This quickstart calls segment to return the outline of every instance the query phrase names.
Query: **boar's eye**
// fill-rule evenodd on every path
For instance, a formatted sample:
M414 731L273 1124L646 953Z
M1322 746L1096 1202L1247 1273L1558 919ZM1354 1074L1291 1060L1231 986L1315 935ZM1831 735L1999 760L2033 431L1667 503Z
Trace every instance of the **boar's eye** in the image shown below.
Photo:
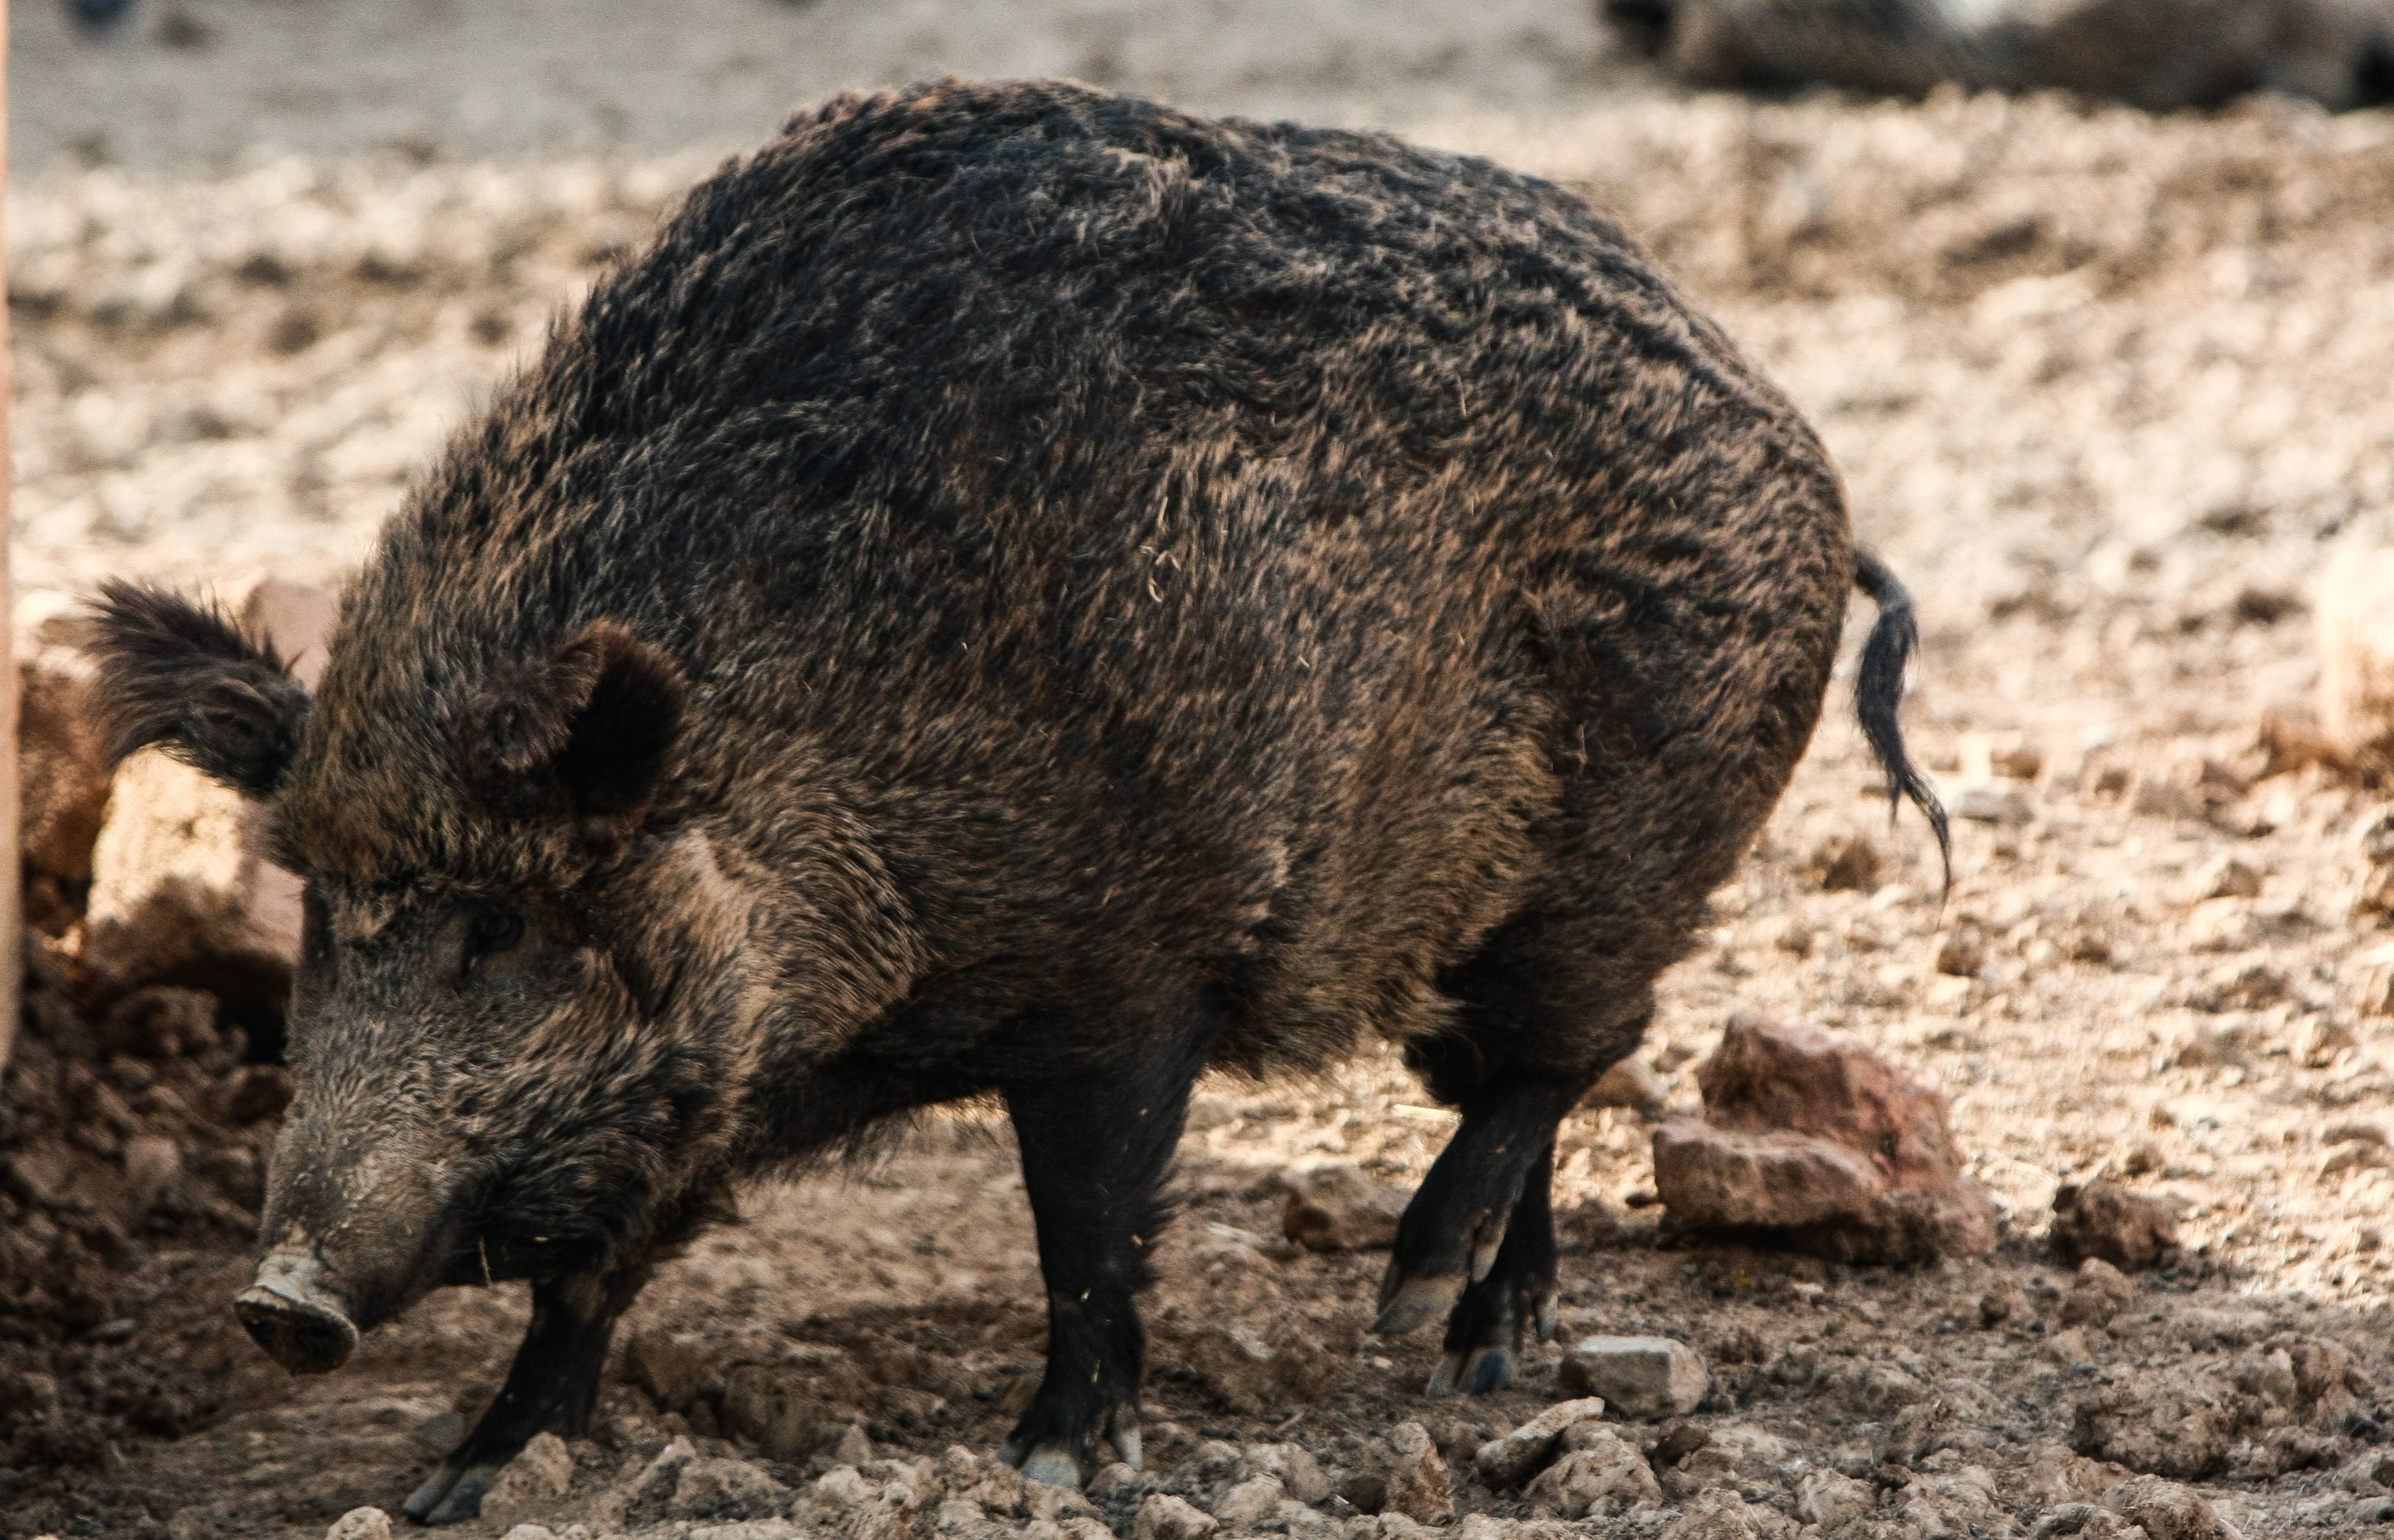
M462 967L468 974L479 960L511 950L520 941L523 931L523 922L520 915L510 910L492 905L481 905L473 910L470 917Z
M330 959L333 948L331 918L329 907L314 885L310 884L302 890L302 953L307 963L320 966Z

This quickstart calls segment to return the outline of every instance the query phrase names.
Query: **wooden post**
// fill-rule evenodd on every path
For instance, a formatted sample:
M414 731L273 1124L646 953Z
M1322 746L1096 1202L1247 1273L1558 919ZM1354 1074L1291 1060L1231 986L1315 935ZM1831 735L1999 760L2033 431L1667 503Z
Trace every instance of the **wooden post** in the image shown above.
M13 586L8 559L13 533L13 465L8 436L14 398L7 305L0 301L0 1069L6 1065L19 1021L22 976L21 869L20 851L20 803L17 742L19 689L14 655ZM0 0L0 188L7 180L8 0ZM6 251L5 200L0 200L0 292L5 292Z

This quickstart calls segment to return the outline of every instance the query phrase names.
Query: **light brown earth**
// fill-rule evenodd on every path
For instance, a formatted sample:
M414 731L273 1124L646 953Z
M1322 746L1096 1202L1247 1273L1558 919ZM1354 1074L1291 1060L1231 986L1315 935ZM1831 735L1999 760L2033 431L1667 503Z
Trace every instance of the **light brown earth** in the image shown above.
M2011 767L2021 823L1963 823L1949 898L1917 820L1888 826L1843 702L1697 954L1670 976L1649 1056L1691 1109L1693 1064L1734 1009L1803 1017L1917 1059L1943 1080L1960 1142L2001 1204L2007 1241L1993 1258L1911 1271L1845 1268L1674 1236L1649 1205L1648 1124L1623 1111L1578 1113L1563 1136L1564 1330L1680 1336L1712 1361L1716 1390L1693 1420L1749 1454L1679 1471L1618 1533L1657 1533L1734 1491L1787 1520L1823 1466L1861 1480L1875 1506L1841 1533L2020 1534L2123 1478L2069 1452L2204 1469L2200 1486L2247 1535L2368 1526L2394 1476L2394 1357L2387 1352L2394 1019L2364 1014L2382 931L2353 909L2366 869L2356 831L2379 796L2303 758L2295 728L2315 674L2308 596L2338 550L2394 544L2394 119L2261 104L2207 120L1957 97L1912 106L1679 99L1614 74L1576 7L1318 7L1284 23L1242 8L706 6L611 43L552 8L389 7L261 2L188 8L217 30L210 48L77 55L24 5L16 134L39 169L11 189L20 460L17 576L29 626L111 572L234 586L258 571L335 581L442 432L717 150L763 133L779 98L935 68L1090 72L1089 38L1113 36L1115 78L1208 107L1376 122L1575 183L1617 211L1813 416L1849 477L1859 530L1915 588L1927 638L1907 715L1914 743L1956 791L1980 758ZM1151 1467L1204 1504L1220 1484L1201 1443L1295 1441L1346 1473L1408 1419L1456 1454L1461 1507L1519 1517L1519 1501L1461 1479L1470 1447L1559 1396L1550 1356L1488 1402L1424 1401L1434 1345L1363 1336L1379 1258L1280 1246L1278 1178L1326 1159L1411 1183L1446 1128L1391 1060L1371 1060L1315 1086L1209 1086L1185 1152L1186 1212L1152 1305ZM872 1169L755 1192L747 1221L670 1269L636 1311L634 1333L697 1332L680 1354L703 1379L796 1355L887 1457L993 1447L1042 1339L1027 1219L1003 1130L969 1115L924 1128ZM0 1533L311 1535L352 1506L395 1507L431 1454L418 1429L489 1392L523 1310L509 1290L449 1295L379 1336L350 1371L296 1389L256 1364L215 1308L242 1265L205 1245L142 1263L114 1324L47 1350L59 1377L191 1374L253 1408L167 1443L126 1433L90 1459L14 1470L0 1490ZM2062 1322L2068 1278L2042 1247L2056 1184L2110 1175L2180 1206L2188 1255L2103 1324ZM622 1375L567 1497L529 1499L506 1522L592 1523L600 1492L677 1430L719 1436L711 1402L668 1415ZM1324 1352L1321 1393L1229 1405L1222 1335ZM1823 891L1809 858L1837 836L1869 839L1885 859L1874 888ZM2259 874L2257 897L2203 900L2222 855ZM1943 941L1967 930L1985 943L1975 979L1937 974ZM792 1484L860 1450L766 1462ZM1716 1512L1678 1535L1756 1532ZM1136 1488L1099 1503L1125 1534ZM296 151L233 164L254 137Z

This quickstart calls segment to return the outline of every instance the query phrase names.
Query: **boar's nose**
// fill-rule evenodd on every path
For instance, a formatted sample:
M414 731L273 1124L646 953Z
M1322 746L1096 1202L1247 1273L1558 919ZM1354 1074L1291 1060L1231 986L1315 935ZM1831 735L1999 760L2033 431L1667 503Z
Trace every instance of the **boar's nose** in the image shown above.
M320 1283L322 1267L313 1259L278 1252L262 1261L254 1285L235 1298L234 1310L251 1336L276 1362L296 1374L327 1373L345 1364L356 1348L359 1333L341 1305Z

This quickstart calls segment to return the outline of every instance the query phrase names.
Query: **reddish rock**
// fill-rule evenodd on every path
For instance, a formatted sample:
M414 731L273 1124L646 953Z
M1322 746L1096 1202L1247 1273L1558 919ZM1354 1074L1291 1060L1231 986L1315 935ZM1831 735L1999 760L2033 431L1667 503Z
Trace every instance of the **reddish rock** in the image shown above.
M1802 1249L1849 1261L1901 1261L1984 1253L1996 1243L1993 1206L1982 1190L1966 1177L1952 1139L1943 1096L1920 1071L1811 1026L1739 1017L1731 1021L1717 1050L1696 1070L1705 1106L1703 1121L1679 1120L1656 1132L1654 1160L1658 1195L1677 1221L1690 1229L1771 1231Z

